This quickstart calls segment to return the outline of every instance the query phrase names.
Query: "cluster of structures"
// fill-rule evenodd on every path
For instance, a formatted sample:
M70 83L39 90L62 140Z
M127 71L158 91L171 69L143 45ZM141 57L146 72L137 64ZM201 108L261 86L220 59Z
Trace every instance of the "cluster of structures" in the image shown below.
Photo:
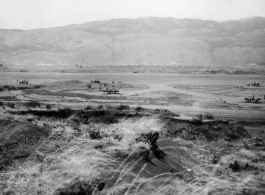
M114 87L114 86L113 84L112 88L108 88L107 84L105 83L101 83L101 81L96 79L90 81L93 83L101 84L100 85L99 90L103 92L106 92L110 94L119 94L119 90L118 89ZM114 84L114 81L111 83Z
M107 87L103 89L100 87L100 91L107 92L110 94L119 94L119 90L114 88L113 86L111 89L107 89L109 88Z
M261 85L261 83L257 82L253 81L255 82L249 83L248 82L247 86L251 86L260 87ZM263 83L263 82L262 81L262 83Z
M28 82L25 78L25 80L19 81L17 79L17 82L21 85L22 84L23 85L27 85L29 81Z
M255 98L254 94L252 97L246 97L245 100L246 101L250 103L259 103L257 102L261 101L262 98ZM263 84L263 80L260 84L260 82L253 81L255 82L248 83L247 86L261 87L261 84ZM264 98L265 100L265 96L264 94Z

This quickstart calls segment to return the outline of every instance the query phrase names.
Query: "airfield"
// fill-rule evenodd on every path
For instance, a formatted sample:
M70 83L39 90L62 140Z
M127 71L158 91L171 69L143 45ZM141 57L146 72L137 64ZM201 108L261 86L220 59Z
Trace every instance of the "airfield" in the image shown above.
M0 97L14 97L19 100L29 100L48 101L53 104L78 108L97 103L105 103L117 105L122 104L127 104L131 106L141 106L147 108L165 110L169 110L177 114L191 116L206 113L210 113L217 117L247 120L263 120L265 117L265 102L264 98L265 84L262 84L265 79L264 75L238 74L189 74L171 73L167 74L159 73L92 73L28 72L23 73L11 72L0 72L0 85L20 86L18 82L25 79L29 81L29 84L23 86L42 85L40 89L21 91L4 91L0 92ZM100 90L100 87L104 88L105 82L111 90L111 88L119 89L119 93L115 94L110 94ZM253 97L262 99L258 103L248 102L244 98L250 98ZM261 86L257 87L246 85L252 81L260 82ZM94 79L97 79L102 83L98 84L90 82ZM44 88L47 93L43 91L39 90ZM88 85L91 85L89 89Z
M208 194L217 195L242 195L253 194L262 195L265 191L264 183L265 163L265 115L264 84L265 78L263 74L240 74L168 73L139 73L127 72L91 73L87 71L83 73L72 71L64 72L28 71L24 72L12 71L2 71L0 77L0 194L41 194L56 195L75 194L104 195L121 194L136 195L155 194L204 195ZM254 99L261 98L258 102L245 100L245 98ZM248 86L254 82L259 82L260 86Z

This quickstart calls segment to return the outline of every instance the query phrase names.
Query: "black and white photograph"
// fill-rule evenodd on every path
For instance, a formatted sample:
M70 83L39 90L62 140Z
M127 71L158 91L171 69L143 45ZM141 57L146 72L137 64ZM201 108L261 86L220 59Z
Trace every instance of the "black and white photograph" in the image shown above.
M0 195L265 195L265 0L0 0Z

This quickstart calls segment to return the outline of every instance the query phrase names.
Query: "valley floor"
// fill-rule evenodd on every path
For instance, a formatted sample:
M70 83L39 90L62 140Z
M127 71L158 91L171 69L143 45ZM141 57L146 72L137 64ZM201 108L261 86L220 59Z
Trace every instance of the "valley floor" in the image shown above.
M264 141L265 135L265 108L263 75L199 74L127 74L115 73L111 74L49 73L23 73L0 73L0 142L0 192L20 194L77 194L78 189L90 194L234 194L238 195L255 194L264 194L265 186L265 145ZM260 98L258 103L246 102L245 98L251 97ZM261 82L260 87L247 86L247 82ZM17 82L25 79L29 80L29 85L21 85ZM118 93L108 93L108 89L117 89ZM158 134L158 140L151 136ZM97 78L101 83L92 82Z

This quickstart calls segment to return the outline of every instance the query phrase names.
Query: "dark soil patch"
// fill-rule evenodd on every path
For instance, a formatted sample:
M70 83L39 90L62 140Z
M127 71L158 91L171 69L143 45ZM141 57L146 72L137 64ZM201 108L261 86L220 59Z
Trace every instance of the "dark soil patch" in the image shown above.
M51 117L55 118L59 118L61 119L70 117L70 116L76 112L76 111L69 109L50 110L32 110L30 109L26 111L10 111L11 114L25 115L29 114L34 115L40 117L47 117L51 118Z
M0 96L0 100L7 101L20 101L20 100L13 96L2 96L1 98Z
M224 121L215 121L195 123L194 121L187 121L175 119L168 119L165 123L167 131L166 134L171 137L180 137L184 139L191 140L196 140L215 141L220 140L220 139L228 141L235 140L243 138L250 138L251 136L248 132L242 125L238 124L229 124L228 122Z
M88 124L92 122L95 123L104 123L106 124L117 123L119 119L124 118L137 118L145 116L152 116L152 114L144 112L129 111L109 110L105 110L101 109L97 110L73 110L69 108L65 108L67 109L51 110L31 110L31 109L24 111L10 111L8 112L12 114L23 115L32 115L40 117L52 118L61 119L66 119L72 116L70 122L73 122L78 124L82 123L84 124ZM171 113L170 112L166 112L166 114L170 115Z

